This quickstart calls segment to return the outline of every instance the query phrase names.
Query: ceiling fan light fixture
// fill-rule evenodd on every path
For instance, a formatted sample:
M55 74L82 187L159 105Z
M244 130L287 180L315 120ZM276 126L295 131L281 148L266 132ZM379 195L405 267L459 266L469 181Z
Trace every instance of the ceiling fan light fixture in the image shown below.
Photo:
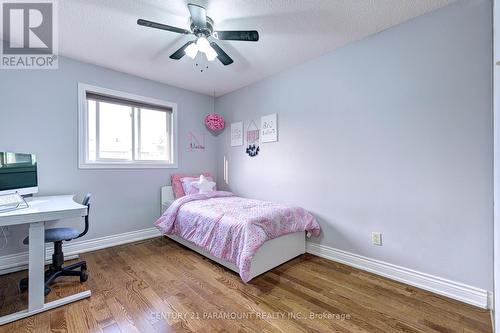
M217 54L215 50L210 46L209 47L205 53L206 56L208 61L212 61L216 59L217 58Z
M150 21L143 19L138 19L137 24L145 27L163 30L185 35L193 35L197 37L196 41L192 40L186 43L172 54L169 58L175 60L179 60L187 55L189 58L194 59L197 57L198 51L205 54L208 61L212 61L217 58L224 66L230 65L235 61L212 39L221 40L257 42L259 39L259 33L255 30L248 30L214 31L214 21L208 16L204 7L196 4L188 3L187 5L191 16L190 20L191 24L189 30L184 29L160 23Z
M212 61L216 59L217 55L216 51L213 49L206 37L200 36L197 40L195 45L198 51L204 53L208 61Z
M196 56L198 52L198 47L196 43L191 43L185 50L185 54L192 59L194 59Z
M196 43L197 46L199 51L205 53L207 53L210 48L211 48L210 44L206 38L202 36L203 37L199 37Z

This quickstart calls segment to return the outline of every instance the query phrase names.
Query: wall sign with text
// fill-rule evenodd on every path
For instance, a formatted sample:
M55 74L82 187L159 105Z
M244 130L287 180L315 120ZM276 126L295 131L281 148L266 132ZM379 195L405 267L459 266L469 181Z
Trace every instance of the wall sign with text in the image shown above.
M188 151L191 152L201 151L205 151L206 147L205 140L205 134L202 134L194 133L190 131L189 134L189 144Z
M278 141L278 132L277 119L277 115L276 113L264 116L261 117L261 142L273 142Z
M243 122L237 122L231 124L231 146L242 146L243 144Z

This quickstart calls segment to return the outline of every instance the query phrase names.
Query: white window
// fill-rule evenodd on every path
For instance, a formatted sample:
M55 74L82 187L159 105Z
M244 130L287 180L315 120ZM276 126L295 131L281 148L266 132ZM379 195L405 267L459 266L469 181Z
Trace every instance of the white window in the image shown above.
M176 105L168 102L92 86L79 83L79 168L177 168Z

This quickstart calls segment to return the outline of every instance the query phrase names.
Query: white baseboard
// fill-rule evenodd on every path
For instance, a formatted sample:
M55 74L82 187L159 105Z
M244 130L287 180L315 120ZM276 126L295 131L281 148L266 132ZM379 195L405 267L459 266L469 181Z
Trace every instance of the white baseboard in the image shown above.
M63 251L65 255L65 260L77 258L79 254L128 243L161 236L160 232L155 228L149 228L145 229L108 236L86 240L65 242L63 245ZM28 251L24 252L12 254L0 257L0 275L22 270L27 269L28 261ZM49 263L52 257L53 245L46 245L46 262Z
M341 263L382 276L401 282L454 299L486 309L491 309L492 305L493 293L485 290L428 274L384 262L326 246L310 242L307 242L307 252L315 255Z
M108 236L86 240L73 242L66 242L63 246L64 255L73 255L97 250L114 246L161 236L160 231L155 227L150 228ZM50 249L48 252L51 253Z

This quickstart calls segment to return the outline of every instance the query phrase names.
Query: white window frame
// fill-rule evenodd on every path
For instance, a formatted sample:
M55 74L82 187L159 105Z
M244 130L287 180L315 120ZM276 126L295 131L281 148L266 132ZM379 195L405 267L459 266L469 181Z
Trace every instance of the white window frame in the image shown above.
M178 168L178 141L177 118L177 104L162 100L146 97L124 92L82 83L78 83L78 143L79 165L79 169L136 169L159 168ZM171 123L171 162L153 161L137 161L139 160L127 161L120 160L112 161L93 161L89 160L88 155L89 150L88 143L88 118L87 93L91 93L104 96L152 105L164 107L172 110Z

